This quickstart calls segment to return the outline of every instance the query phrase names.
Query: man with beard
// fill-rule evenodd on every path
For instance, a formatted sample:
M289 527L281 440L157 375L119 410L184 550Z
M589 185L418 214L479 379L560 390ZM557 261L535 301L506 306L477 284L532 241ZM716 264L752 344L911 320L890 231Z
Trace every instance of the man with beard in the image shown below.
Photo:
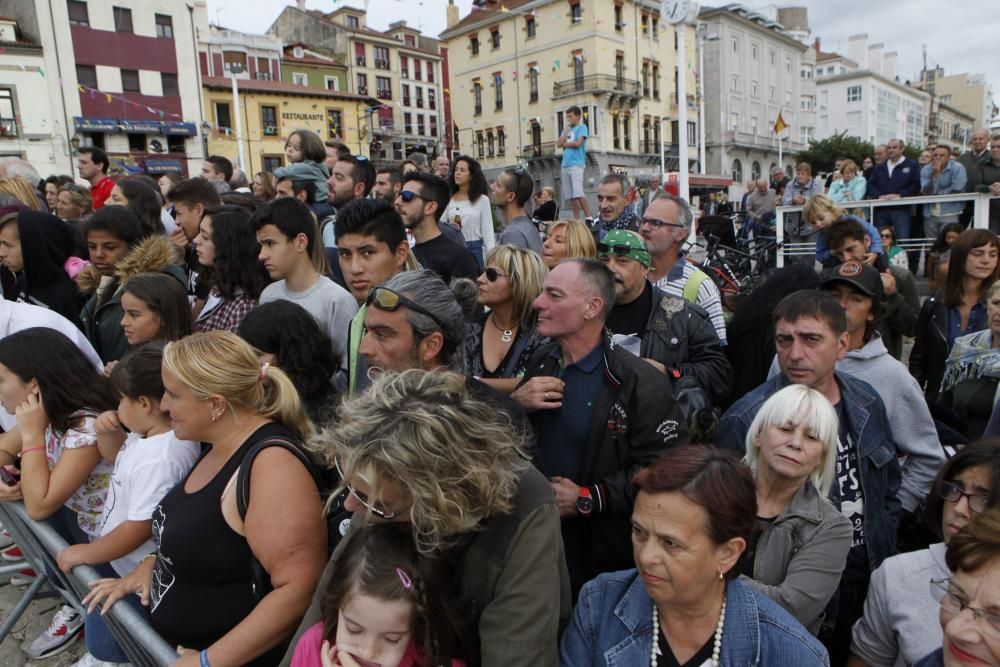
M405 174L403 185L395 203L396 209L402 218L405 226L411 232L415 242L412 251L422 266L435 272L449 285L453 278L462 277L474 279L480 274L474 257L465 247L447 238L442 232L438 223L450 197L448 184L439 177L416 171Z

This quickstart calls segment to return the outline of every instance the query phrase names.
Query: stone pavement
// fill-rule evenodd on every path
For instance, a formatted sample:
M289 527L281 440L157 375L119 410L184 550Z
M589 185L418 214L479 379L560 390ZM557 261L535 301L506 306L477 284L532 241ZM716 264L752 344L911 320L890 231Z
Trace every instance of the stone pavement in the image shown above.
M0 664L4 667L40 666L49 667L68 667L78 660L87 651L82 636L68 649L53 657L36 661L29 660L25 652L29 644L48 627L49 622L61 604L61 597L40 597L31 603L11 633L0 645ZM7 577L3 576L0 586L0 619L6 619L27 587L15 587L7 583Z

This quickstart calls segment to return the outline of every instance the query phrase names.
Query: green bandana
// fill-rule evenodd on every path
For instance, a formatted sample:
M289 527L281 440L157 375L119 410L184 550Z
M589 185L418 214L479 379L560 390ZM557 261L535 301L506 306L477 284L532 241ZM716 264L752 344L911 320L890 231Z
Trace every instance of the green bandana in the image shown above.
M598 245L598 257L604 257L612 254L629 257L648 268L650 264L650 256L641 237L632 231L624 230L610 230Z

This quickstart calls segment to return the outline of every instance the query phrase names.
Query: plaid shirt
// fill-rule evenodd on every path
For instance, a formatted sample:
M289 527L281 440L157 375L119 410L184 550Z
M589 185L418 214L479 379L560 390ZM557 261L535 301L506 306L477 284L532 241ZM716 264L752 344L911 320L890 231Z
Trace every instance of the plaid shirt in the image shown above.
M197 332L204 332L218 330L226 330L235 332L245 316L256 307L257 301L249 298L246 294L241 293L231 300L220 302L218 306L208 313L203 312L194 326ZM209 302L212 298L221 299L220 295L213 289L210 294Z

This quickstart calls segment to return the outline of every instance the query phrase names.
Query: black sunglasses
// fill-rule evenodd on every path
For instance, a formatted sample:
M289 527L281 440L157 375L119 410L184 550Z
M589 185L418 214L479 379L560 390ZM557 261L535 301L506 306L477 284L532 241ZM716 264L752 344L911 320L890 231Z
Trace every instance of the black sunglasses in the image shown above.
M414 198L418 198L424 201L427 201L427 199L421 195L417 193L410 191L406 191L404 190L399 193L400 200L401 198L403 202L407 203L411 202Z
M366 300L366 305L372 305L381 310L389 312L394 312L402 306L428 317L436 323L443 332L446 328L444 322L431 312L409 299L386 287L376 287L371 290Z
M509 277L508 274L503 273L499 271L493 267L489 267L484 270L485 276L489 282L494 282L503 277Z
M627 245L622 244L618 245L610 245L603 243L598 243L598 253L603 255L604 254L629 255L633 248Z

